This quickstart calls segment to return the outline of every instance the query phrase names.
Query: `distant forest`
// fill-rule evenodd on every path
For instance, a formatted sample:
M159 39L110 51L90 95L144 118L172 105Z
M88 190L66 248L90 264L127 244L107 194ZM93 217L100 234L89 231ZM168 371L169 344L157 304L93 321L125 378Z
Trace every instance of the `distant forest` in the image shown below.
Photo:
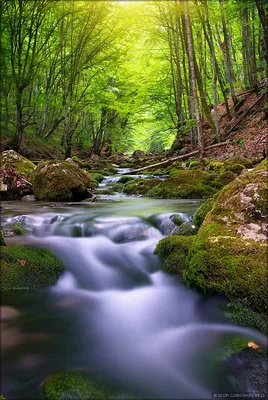
M268 76L268 4L261 0L256 0L131 1L105 1L3 0L1 8L1 131L8 140L8 147L19 151L25 137L50 142L63 148L66 157L70 157L74 145L90 149L91 153L99 154L102 147L107 143L116 151L129 152L135 148L151 151L159 151L169 148L174 141L181 142L189 141L193 147L203 147L202 125L205 121L215 136L216 141L222 140L216 106L220 102L224 102L228 118L232 118L233 108L239 101L238 92L244 89L257 87L260 80Z

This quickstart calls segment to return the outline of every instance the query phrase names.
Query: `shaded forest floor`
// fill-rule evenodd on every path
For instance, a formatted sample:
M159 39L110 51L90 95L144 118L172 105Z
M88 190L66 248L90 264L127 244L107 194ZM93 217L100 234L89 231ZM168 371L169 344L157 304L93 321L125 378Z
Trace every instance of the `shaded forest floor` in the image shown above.
M214 158L225 159L234 155L240 153L251 159L257 158L255 159L263 158L265 152L267 152L268 126L268 103L267 92L258 103L254 105L256 101L263 93L250 92L244 95L240 95L239 98L243 103L234 116L232 120L229 120L227 116L224 102L220 103L218 107L218 111L220 122L220 129L223 140L230 141L228 145L214 149L206 153L206 156ZM206 146L213 144L215 141L210 130L206 129L204 132ZM237 123L239 124L228 134L226 134ZM231 109L233 105L231 100L229 100L229 105Z

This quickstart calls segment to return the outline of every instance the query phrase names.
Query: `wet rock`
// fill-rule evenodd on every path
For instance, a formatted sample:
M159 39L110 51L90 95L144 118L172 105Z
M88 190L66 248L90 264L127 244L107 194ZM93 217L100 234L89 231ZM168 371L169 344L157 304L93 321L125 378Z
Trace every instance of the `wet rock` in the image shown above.
M235 392L249 393L253 394L256 393L267 394L267 372L268 368L267 361L267 355L265 351L261 349L246 348L239 353L232 356L226 360L225 365L226 369L228 373L229 380L233 387Z
M20 199L23 201L36 201L36 199L34 195L27 195L23 197Z

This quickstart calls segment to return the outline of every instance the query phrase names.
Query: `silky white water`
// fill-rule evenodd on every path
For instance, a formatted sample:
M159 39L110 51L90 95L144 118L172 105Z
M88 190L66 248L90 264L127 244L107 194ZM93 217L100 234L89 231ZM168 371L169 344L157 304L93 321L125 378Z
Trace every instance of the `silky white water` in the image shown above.
M36 398L36 389L47 377L60 370L81 370L108 387L113 396L121 398L177 399L181 398L206 399L211 398L213 392L233 390L225 374L221 342L227 337L241 337L248 341L253 340L263 347L266 343L265 337L257 331L233 325L225 317L218 304L224 300L213 297L206 297L185 286L179 276L169 275L161 270L161 262L153 252L158 241L173 230L174 225L170 219L172 211L178 213L187 221L197 207L197 202L178 202L154 201L144 202L140 199L114 205L71 205L61 209L37 208L32 212L19 217L24 220L31 233L23 239L27 244L47 248L63 261L65 270L56 285L50 288L22 293L13 293L7 297L6 304L13 307L18 313L9 326L10 335L16 336L12 343L3 343L3 356L2 392L9 398ZM8 221L14 221L16 212L7 211ZM146 208L143 204L152 205Z

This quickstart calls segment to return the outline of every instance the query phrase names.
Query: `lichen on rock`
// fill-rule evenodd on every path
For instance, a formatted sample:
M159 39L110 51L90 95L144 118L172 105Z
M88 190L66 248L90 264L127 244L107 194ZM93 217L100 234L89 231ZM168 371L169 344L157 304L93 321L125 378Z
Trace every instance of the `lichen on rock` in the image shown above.
M79 201L89 197L88 189L90 188L90 178L88 173L73 163L66 161L58 162L51 161L40 163L34 170L31 175L31 181L33 185L33 190L34 194L38 200L51 201Z

